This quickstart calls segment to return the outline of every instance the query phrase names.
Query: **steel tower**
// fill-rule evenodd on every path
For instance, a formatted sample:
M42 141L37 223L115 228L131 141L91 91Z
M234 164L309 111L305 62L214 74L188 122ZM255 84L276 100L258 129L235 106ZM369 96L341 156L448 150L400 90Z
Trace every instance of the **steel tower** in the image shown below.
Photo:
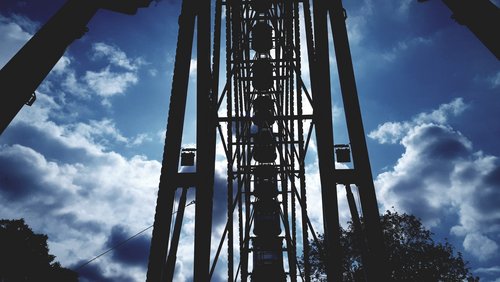
M305 159L311 138L316 140L321 190L323 224L326 246L321 255L326 262L328 281L342 281L342 256L337 190L345 188L347 200L358 236L367 281L387 281L386 260L375 193L362 122L345 22L346 12L340 0L216 0L212 8L211 1L183 0L179 22L179 31L162 168L150 254L147 281L172 281L187 189L195 188L194 281L210 281L223 246L227 249L227 281L285 281L310 280L309 249L309 235L317 239L307 211L307 182L305 170ZM186 173L179 170L181 157L193 157L193 151L181 153L181 147L192 49L196 30L196 157L195 172ZM220 142L227 160L227 187L214 187L227 190L227 222L216 253L210 253L211 240L216 146ZM349 144L335 144L332 122L330 68L329 26L331 29L349 140ZM174 229L171 236L172 213L178 187L182 189ZM225 50L225 77L220 75L221 63L221 49ZM355 186L359 194L358 208L350 186ZM348 169L338 169L335 162L348 163ZM298 268L297 259L304 256L304 268ZM305 42L306 54L301 54L301 42ZM361 226L359 208L365 223Z
M306 191L305 158L311 139L316 139L326 247L321 253L329 281L343 280L337 190L344 188L358 240L366 281L389 281L376 198L366 144L346 28L347 13L339 0L183 0L181 13L167 130L147 277L147 281L171 281L173 277L188 187L196 188L196 215L194 253L194 281L210 281L224 243L227 248L228 281L245 280L259 281L310 280L309 251L309 235L317 239L308 215ZM87 32L86 25L100 8L131 15L150 4L151 0L69 0L0 71L0 85L4 94L0 106L0 135L24 104L30 105L37 99L34 92L70 44ZM493 22L498 22L498 8L486 0L474 2L442 0L452 11L457 22L468 27L498 59L500 51ZM224 232L212 261L211 244L215 157L217 141L223 146L227 163L227 220ZM195 32L196 36L196 97L197 103L196 149L183 149L182 160L179 164L188 89L190 64ZM332 124L330 54L335 56L349 140L348 144L335 144ZM171 235L172 212L178 188L183 188L179 196L174 228ZM179 165L193 165L196 150L196 173L179 171ZM225 79L220 74L221 48L225 45ZM297 258L300 254L304 257L303 274L297 266ZM356 203L351 186L355 187L361 203ZM329 39L333 40L334 55L330 53ZM301 42L305 42L306 54L301 54ZM211 2L215 2L213 22L211 15ZM26 83L19 85L17 78L23 76ZM336 163L350 163L341 170ZM308 60L302 67L302 56ZM363 227L358 210L363 214ZM219 90L220 79L224 86Z

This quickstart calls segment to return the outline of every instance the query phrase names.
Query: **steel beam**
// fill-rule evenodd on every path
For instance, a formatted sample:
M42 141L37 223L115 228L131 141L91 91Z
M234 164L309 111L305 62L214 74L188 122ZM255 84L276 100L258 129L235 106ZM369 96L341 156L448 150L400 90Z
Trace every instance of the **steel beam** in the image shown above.
M184 211L186 206L186 199L188 188L183 188L179 201L178 207L177 209L176 216L172 238L171 247L169 251L165 267L165 274L162 281L165 282L173 281L173 279L175 268L177 253L178 245L180 237L181 229L184 215Z
M368 153L358 97L345 20L346 20L345 11L340 0L329 1L328 9L333 36L334 45L342 97L348 132L353 158L353 163L356 173L356 183L359 188L359 192L366 229L366 233L369 252L368 261L369 270L368 277L369 281L387 281L387 259L383 242L382 231L379 220L379 214L378 207Z
M36 97L35 91L63 55L69 45L75 40L82 37L88 30L86 26L100 8L131 15L135 14L140 7L147 7L152 0L69 0L58 10L14 56L0 71L0 135L2 133L25 104L31 105Z
M0 89L2 98L0 104L0 135L14 118L21 109L28 101L35 91L65 52L67 47L75 40L83 36L87 30L86 26L97 11L98 7L95 1L91 1L71 0L66 3L22 48L0 71Z
M210 254L212 221L215 157L216 135L216 99L212 99L212 88L213 84L211 70L211 41L210 0L196 1L195 5L197 12L197 83L196 87L197 95L196 137L197 151L197 159L196 168L198 176L204 180L196 188L196 196L194 258L194 281L209 281L210 265Z
M311 76L311 82L313 101L314 120L316 128L316 138L318 150L318 160L321 184L324 228L327 260L326 265L327 277L329 281L342 281L342 260L343 256L340 241L340 229L336 185L333 177L334 167L333 134L331 102L331 94L328 39L327 24L327 8L325 0L314 0L313 4L314 22L314 35L315 51L313 61L308 62L313 65Z
M234 282L234 227L233 220L234 208L230 208L233 206L233 188L234 178L233 165L234 161L233 154L233 129L232 96L233 91L231 86L232 68L230 63L231 57L232 44L231 40L232 36L231 27L232 24L230 20L231 16L231 12L232 8L227 1L225 6L226 32L226 84L227 88L226 98L227 126L227 168L227 214L228 236L227 243L228 257L227 261L228 265L228 282Z
M178 171L180 153L186 104L190 65L193 40L195 17L192 0L184 0L182 4L181 13L179 17L179 29L170 102L164 150L154 224L151 243L147 277L147 282L157 282L162 280L168 247L171 220L175 191L177 187L176 175Z
M499 38L500 28L500 8L495 5L491 0L476 0L472 1L468 0L441 0L452 12L452 18L462 25L465 25L489 50L496 58L498 60L500 60L500 42Z

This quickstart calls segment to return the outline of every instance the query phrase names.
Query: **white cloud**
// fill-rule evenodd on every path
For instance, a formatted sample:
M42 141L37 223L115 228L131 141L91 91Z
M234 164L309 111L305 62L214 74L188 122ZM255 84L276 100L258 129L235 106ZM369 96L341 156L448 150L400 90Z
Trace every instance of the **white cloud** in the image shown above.
M52 71L59 74L64 73L67 69L68 67L71 63L71 59L67 56L62 56L53 68Z
M158 74L158 70L156 69L150 69L148 70L149 74L153 77L156 77Z
M142 58L131 58L124 52L117 47L112 46L102 42L93 44L92 48L93 52L92 59L97 60L105 60L110 64L99 71L87 70L82 80L79 77L76 70L71 66L72 61L71 57L66 54L60 59L54 67L51 73L57 74L59 81L62 75L62 84L56 84L62 86L61 90L82 98L88 98L92 92L103 98L103 104L109 105L109 98L115 95L123 94L132 85L137 84L139 79L137 73L140 67L146 64ZM0 14L0 53L0 67L3 67L31 37L33 32L37 29L38 24L25 17L17 15L13 15L6 17ZM53 84L49 76L40 87L54 93ZM127 70L111 70L112 66Z
M417 5L416 1L406 0L397 1L389 0L375 1L369 0L363 1L355 1L361 3L351 4L355 7L347 7L348 17L346 22L349 39L353 57L353 63L359 77L371 75L371 71L383 69L392 67L392 63L398 61L400 57L407 56L412 56L420 48L425 48L433 45L434 39L439 31L434 32L433 34L417 33L408 24L409 16L412 13L413 5ZM390 26L391 32L386 33L380 31L386 29Z
M389 50L381 54L382 58L387 62L393 62L402 54L409 49L418 48L423 45L430 45L432 42L432 40L427 38L419 37L413 37L415 38L406 39L398 42Z
M60 105L55 102L54 98L44 94L45 93L37 93L36 106L32 107L23 107L18 114L11 124L13 125L20 122L37 126L41 122L48 123L49 116L52 111L56 111L61 109Z
M482 268L474 269L473 273L499 273L500 275L500 266L494 266L492 267Z
M15 18L13 17L9 18L4 16L0 13L0 42L3 42L0 45L0 68L2 68L21 48L33 35L23 27L26 26L27 19L19 22L19 18Z
M151 224L153 219L161 163L139 155L125 157L109 149L115 143L133 144L146 139L143 135L133 139L122 136L111 120L106 120L60 124L51 120L52 114L60 110L60 106L50 97L40 92L36 107L30 107L20 113L11 130L26 131L21 136L29 136L34 142L27 140L18 140L18 144L0 146L0 174L2 179L0 193L0 213L5 218L25 218L27 223L35 232L48 234L50 250L65 267L90 259L103 251L115 226L126 226L129 233L141 230ZM125 274L134 277L134 281L144 280L145 267L128 267L113 257L108 255L99 259L97 264L108 277L118 277ZM149 241L148 237L136 240Z
M84 163L65 163L58 160L49 161L41 153L26 147L15 145L11 147L3 147L0 151L2 167L9 165L13 167L13 171L8 178L16 177L21 174L27 177L25 181L17 184L21 187L34 187L30 183L35 184L34 190L26 191L28 196L22 199L6 201L4 192L0 198L2 204L0 209L3 216L9 218L24 217L29 225L37 232L48 234L51 251L57 258L67 266L81 260L87 260L100 253L105 247L106 240L112 226L125 224L133 230L140 230L152 221L159 170L159 163L139 156L126 159L115 153L104 153L88 160ZM113 265L108 256L99 262L108 261L102 265ZM120 268L123 273L129 272L124 268ZM3 189L10 189L4 185Z
M398 6L397 11L400 16L401 15L407 15L408 11L410 10L410 6L413 2L414 5L416 1L410 0L403 0L398 2L400 2L399 8Z
M132 71L137 71L139 67L145 63L142 58L138 58L132 59L128 57L126 53L119 49L118 47L112 46L102 42L98 42L93 44L92 49L94 52L92 56L93 59L100 59L104 58L108 60L109 63L115 66L121 67L127 70Z
M61 106L51 97L40 92L37 107L24 108L17 118L12 130L24 130L23 136L29 136L37 142L21 142L22 144L0 146L0 179L7 179L0 184L0 213L9 218L24 217L35 232L49 234L49 249L65 267L81 264L106 250L117 229L122 230L121 235L131 235L151 224L154 218L154 214L161 164L157 161L138 155L126 157L110 149L116 144L136 145L149 139L148 135L140 134L131 138L121 134L112 120L107 119L85 122L70 122L63 124L55 122L50 118L61 110ZM113 252L83 268L82 273L98 273L116 281L144 281L147 261L138 266L130 266ZM176 279L180 281L190 281L193 261L194 217L194 206L186 208L182 238L179 250ZM225 219L225 192L216 201L214 208L218 215L213 218L217 221L212 249L214 254L221 233L221 218ZM141 246L149 244L150 237L144 235L134 240L140 240ZM216 170L219 177L225 170L225 165L218 162ZM225 178L218 177L218 185L225 184ZM148 247L140 249L149 253ZM120 252L126 255L127 251Z
M388 16L392 19L399 21L407 18L411 5L415 5L415 1L409 0L394 1L390 0L382 1L376 1L375 5L372 0L364 0L358 9L348 11L348 17L346 22L349 40L350 44L355 48L359 47L367 35L370 23L373 22L379 21L381 16L384 17ZM411 45L418 43L431 43L428 39L419 37L399 42L394 48L392 54L391 52L381 55L387 57L386 59L395 58L395 52L407 49ZM363 51L373 51L370 48Z
M87 71L84 77L84 80L93 91L99 96L107 98L119 94L123 94L129 86L136 84L138 80L137 74L132 72L119 73L110 71L109 66L99 72Z
M154 136L155 138L153 139L157 142L164 143L165 141L166 133L166 129L161 129L157 131Z
M449 103L440 105L438 109L433 111L429 113L422 113L418 115L414 120L418 123L436 123L443 124L448 121L449 116L457 116L463 112L467 107L462 98L457 98Z
M373 14L374 9L372 0L365 0L360 8L354 15L348 14L348 18L346 22L347 31L350 44L355 45L353 46L359 45L364 38L366 26L369 19Z
M134 137L131 143L133 145L140 145L144 143L145 142L154 140L149 136L149 135L145 133L140 133L142 134L138 134L135 138Z
M72 60L67 56L63 56L54 67L51 72L58 76L54 80L49 76L44 82L41 89L52 93L60 90L64 93L68 93L72 96L87 100L93 94L102 98L102 104L110 106L109 98L116 95L123 95L129 87L138 83L139 79L137 73L129 71L125 72L110 71L110 65L98 71L87 70L84 76L80 77L76 70L71 66ZM54 88L53 85L57 85L61 88ZM58 79L60 81L53 81Z
M192 77L196 77L197 65L197 60L195 59L191 59L190 64L190 76Z
M116 95L124 94L130 86L137 84L139 80L138 71L140 67L146 64L142 58L129 58L126 53L117 47L109 45L102 42L93 44L92 48L93 52L92 59L104 59L110 64L98 71L86 70L83 80L86 84L86 88L92 91L97 95L103 98L102 103L109 106L110 104L109 98ZM69 74L66 85L77 91L79 84L74 75Z
M456 116L462 113L467 107L462 98L457 98L447 104L443 104L437 109L429 113L421 113L413 118L411 121L399 122L387 122L378 126L376 130L370 132L368 136L382 144L387 143L394 144L402 140L403 137L408 134L409 131L417 125L428 123L435 124L446 124L450 116Z
M125 137L119 130L111 119L91 120L87 122L75 122L64 124L58 124L52 121L52 116L58 116L64 108L51 97L41 92L37 94L37 105L33 107L24 107L12 122L11 126L19 125L28 126L32 129L38 131L46 138L51 138L55 142L65 148L78 149L83 149L85 152L98 155L103 150L111 144L123 144L127 146L135 146L151 140L146 133L141 133L134 137Z
M306 165L305 174L307 185L307 207L308 215L315 230L314 231L318 233L323 233L323 211L322 204L321 179L318 163L317 161ZM351 216L346 196L346 190L344 185L338 185L336 186L339 217L339 221L343 228L347 228L347 222L351 220ZM343 164L339 163L335 163L335 167L339 169L348 168ZM352 185L352 191L354 195L357 195L357 186ZM358 209L360 203L358 201Z
M79 78L77 75L75 70L69 67L65 67L66 71L64 73L65 76L61 82L60 86L61 86L63 91L69 93L73 96L79 97L85 99L90 98L91 92L91 91L85 83L79 80Z
M407 127L403 124L399 122L387 122L378 126L377 130L372 131L367 135L371 138L376 140L382 144L389 143L393 144L399 141L403 137L405 132L407 131Z
M498 88L500 85L500 71L498 71L495 75L491 76L489 80L490 80L491 89L492 88Z
M88 123L79 123L71 127L72 131L74 129L77 138L83 138L87 140L91 140L95 144L97 143L102 144L102 142L95 142L97 141L96 137L100 138L97 140L105 140L105 142L113 141L126 143L128 141L117 129L112 121L108 119L97 121L91 121L87 124Z
M34 21L27 17L20 14L17 14L13 13L15 14L10 14L10 19L22 28L22 29L31 34L34 34L41 26L42 25L38 22ZM0 15L0 18L2 18L2 15Z
M497 257L498 241L497 235L500 230L500 208L496 205L500 192L497 188L500 184L500 165L497 157L486 155L479 151L474 151L471 141L447 124L449 117L457 115L467 107L460 98L449 103L441 105L437 110L417 115L410 121L386 123L368 135L380 143L399 143L406 149L392 169L377 176L375 182L380 200L385 210L394 207L399 211L408 212L421 218L428 227L448 229L452 235L463 238L463 246L466 251L481 260L486 260Z
M498 250L498 244L487 237L481 234L477 233L470 233L465 236L463 243L465 250L466 250L482 260L486 260L496 255Z

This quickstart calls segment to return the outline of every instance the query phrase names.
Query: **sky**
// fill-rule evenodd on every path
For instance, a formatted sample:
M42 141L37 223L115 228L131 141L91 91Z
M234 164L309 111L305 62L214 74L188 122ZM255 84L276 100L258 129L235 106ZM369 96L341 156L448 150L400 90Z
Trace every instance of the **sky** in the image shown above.
M110 248L153 224L174 61L180 1L166 0L153 3L132 17L100 9L88 25L90 31L73 43L37 90L37 100L31 107L25 106L0 137L0 219L24 219L34 232L48 234L50 251L63 266L74 269ZM368 147L380 211L392 210L414 214L433 232L437 241L448 239L469 263L472 272L484 281L500 281L500 157L498 111L500 107L500 63L466 27L454 22L447 7L439 0L420 3L411 0L345 1L348 32ZM0 5L0 66L4 65L63 4L65 0L1 0ZM78 270L82 281L145 281L151 233L149 229L141 235ZM194 205L189 205L186 210L175 281L190 281L192 277L192 241L194 229ZM216 186L214 220L213 250L218 243L225 222L224 163L219 151L216 166ZM336 143L347 143L334 56L330 56L332 67L333 115ZM309 150L306 166L309 204L320 202L319 175L314 141ZM320 205L310 205L311 218L317 230L321 231ZM195 121L193 115L194 101L190 98L185 124L185 128L193 128ZM341 222L347 221L349 212L345 201L340 201ZM217 268L215 281L224 281L225 269L222 261ZM182 144L189 146L194 140L193 130L187 130ZM193 199L193 190L188 192L188 203ZM191 78L190 94L195 89ZM339 199L345 195L339 188Z

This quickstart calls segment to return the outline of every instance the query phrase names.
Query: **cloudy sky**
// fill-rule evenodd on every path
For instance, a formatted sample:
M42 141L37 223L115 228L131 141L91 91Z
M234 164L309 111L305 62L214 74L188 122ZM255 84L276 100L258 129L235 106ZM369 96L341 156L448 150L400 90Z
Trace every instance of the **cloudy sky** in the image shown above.
M24 218L35 232L48 234L50 251L62 265L73 269L152 224L155 206L176 43L180 0L156 2L133 17L100 10L88 25L90 30L83 38L73 43L37 91L37 101L30 107L25 106L0 137L0 218ZM472 271L484 281L500 281L500 148L497 141L500 136L500 66L498 61L469 30L450 19L451 12L438 0L421 3L411 0L345 1L349 35L369 150L381 212L388 209L415 214L434 232L437 240L448 238L470 263ZM0 0L0 66L4 65L22 46L63 4L65 0ZM151 229L144 234L80 269L81 281L145 281ZM307 164L308 198L312 203L319 199L319 179L313 144ZM190 281L193 246L184 243L179 250L176 281ZM347 143L338 84L334 83L333 108L337 143ZM193 239L193 205L187 207L183 234L186 242ZM225 210L220 204L215 211L214 241L218 240L223 228ZM224 163L218 162L216 183L222 188ZM341 203L341 218L346 221L348 213L345 203ZM310 215L320 231L320 215ZM192 128L196 121L188 115L185 125ZM187 132L184 143L193 142L193 132ZM225 203L223 191L215 194L218 202ZM225 271L222 264L218 269L222 282ZM194 197L189 191L188 202Z

